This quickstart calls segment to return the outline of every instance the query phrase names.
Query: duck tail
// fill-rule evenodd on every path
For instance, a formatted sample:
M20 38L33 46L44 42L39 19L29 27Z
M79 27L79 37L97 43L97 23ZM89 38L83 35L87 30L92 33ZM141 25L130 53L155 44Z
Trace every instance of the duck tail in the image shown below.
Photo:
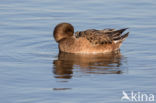
M113 38L113 39L115 43L122 42L128 37L129 33L128 31L127 33L126 33L123 35L116 38Z
M121 36L121 40L123 41L128 37L129 33L128 31L127 33Z
M115 38L119 37L122 33L128 29L129 28L125 28L117 30L113 32L112 33L112 37Z

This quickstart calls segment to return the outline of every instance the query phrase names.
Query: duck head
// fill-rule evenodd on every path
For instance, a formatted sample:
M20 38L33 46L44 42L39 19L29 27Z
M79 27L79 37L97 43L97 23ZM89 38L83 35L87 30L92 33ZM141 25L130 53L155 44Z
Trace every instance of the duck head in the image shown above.
M70 37L73 36L74 32L74 28L71 24L67 23L61 23L57 25L56 26L54 29L53 35L56 41L56 42L60 42L62 40Z

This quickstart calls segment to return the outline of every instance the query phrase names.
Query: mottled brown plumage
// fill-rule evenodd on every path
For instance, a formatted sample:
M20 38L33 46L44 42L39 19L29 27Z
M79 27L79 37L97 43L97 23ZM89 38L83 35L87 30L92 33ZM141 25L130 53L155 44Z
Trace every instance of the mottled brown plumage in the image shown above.
M121 35L127 28L124 29L117 30L113 29L107 29L101 30L91 29L84 31L79 31L75 33L76 38L84 37L88 40L93 44L102 44L102 45L106 44L110 44L114 41L119 40L123 41L121 40L128 36L128 33L122 36Z
M119 49L122 42L128 35L129 32L123 35L122 34L127 28L122 29L118 30L112 29L106 29L102 30L90 29L83 31L79 31L74 34L74 29L72 25L68 23L61 23L56 26L54 30L54 36L55 40L59 43L59 50L63 52L76 53L102 53L111 52Z

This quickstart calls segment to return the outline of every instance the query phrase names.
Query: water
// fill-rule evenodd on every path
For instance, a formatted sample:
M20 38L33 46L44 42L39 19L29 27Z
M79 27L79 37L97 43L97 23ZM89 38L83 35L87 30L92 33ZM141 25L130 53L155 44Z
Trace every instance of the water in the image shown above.
M56 0L43 0L45 1L37 0L1 0L0 3L0 92L0 102L3 103L121 103L122 91L130 92L133 91L147 93L153 93L156 97L156 63L156 40L156 18L156 0L131 0L127 1L123 0L81 0L77 1L71 0L60 1ZM104 55L100 54L88 55L59 54L57 44L52 37L53 29L59 22L68 22L74 25L75 31L88 29L89 28L101 29L106 28L119 28L128 27L129 29L130 35L122 45L120 53L116 54Z

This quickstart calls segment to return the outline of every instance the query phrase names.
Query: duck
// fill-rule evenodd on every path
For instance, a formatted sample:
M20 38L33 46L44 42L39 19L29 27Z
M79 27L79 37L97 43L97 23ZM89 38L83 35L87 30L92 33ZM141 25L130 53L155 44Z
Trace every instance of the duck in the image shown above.
M99 30L93 29L89 29L82 31L78 31L74 33L74 27L69 23L64 22L56 25L53 32L53 36L56 42L58 43L58 47L60 52L73 53L108 53L113 52L121 49L120 48L120 47L123 41L128 37L129 33L130 32L123 34L124 31L128 29L129 28L117 29L119 30L113 29L109 29L111 28Z

